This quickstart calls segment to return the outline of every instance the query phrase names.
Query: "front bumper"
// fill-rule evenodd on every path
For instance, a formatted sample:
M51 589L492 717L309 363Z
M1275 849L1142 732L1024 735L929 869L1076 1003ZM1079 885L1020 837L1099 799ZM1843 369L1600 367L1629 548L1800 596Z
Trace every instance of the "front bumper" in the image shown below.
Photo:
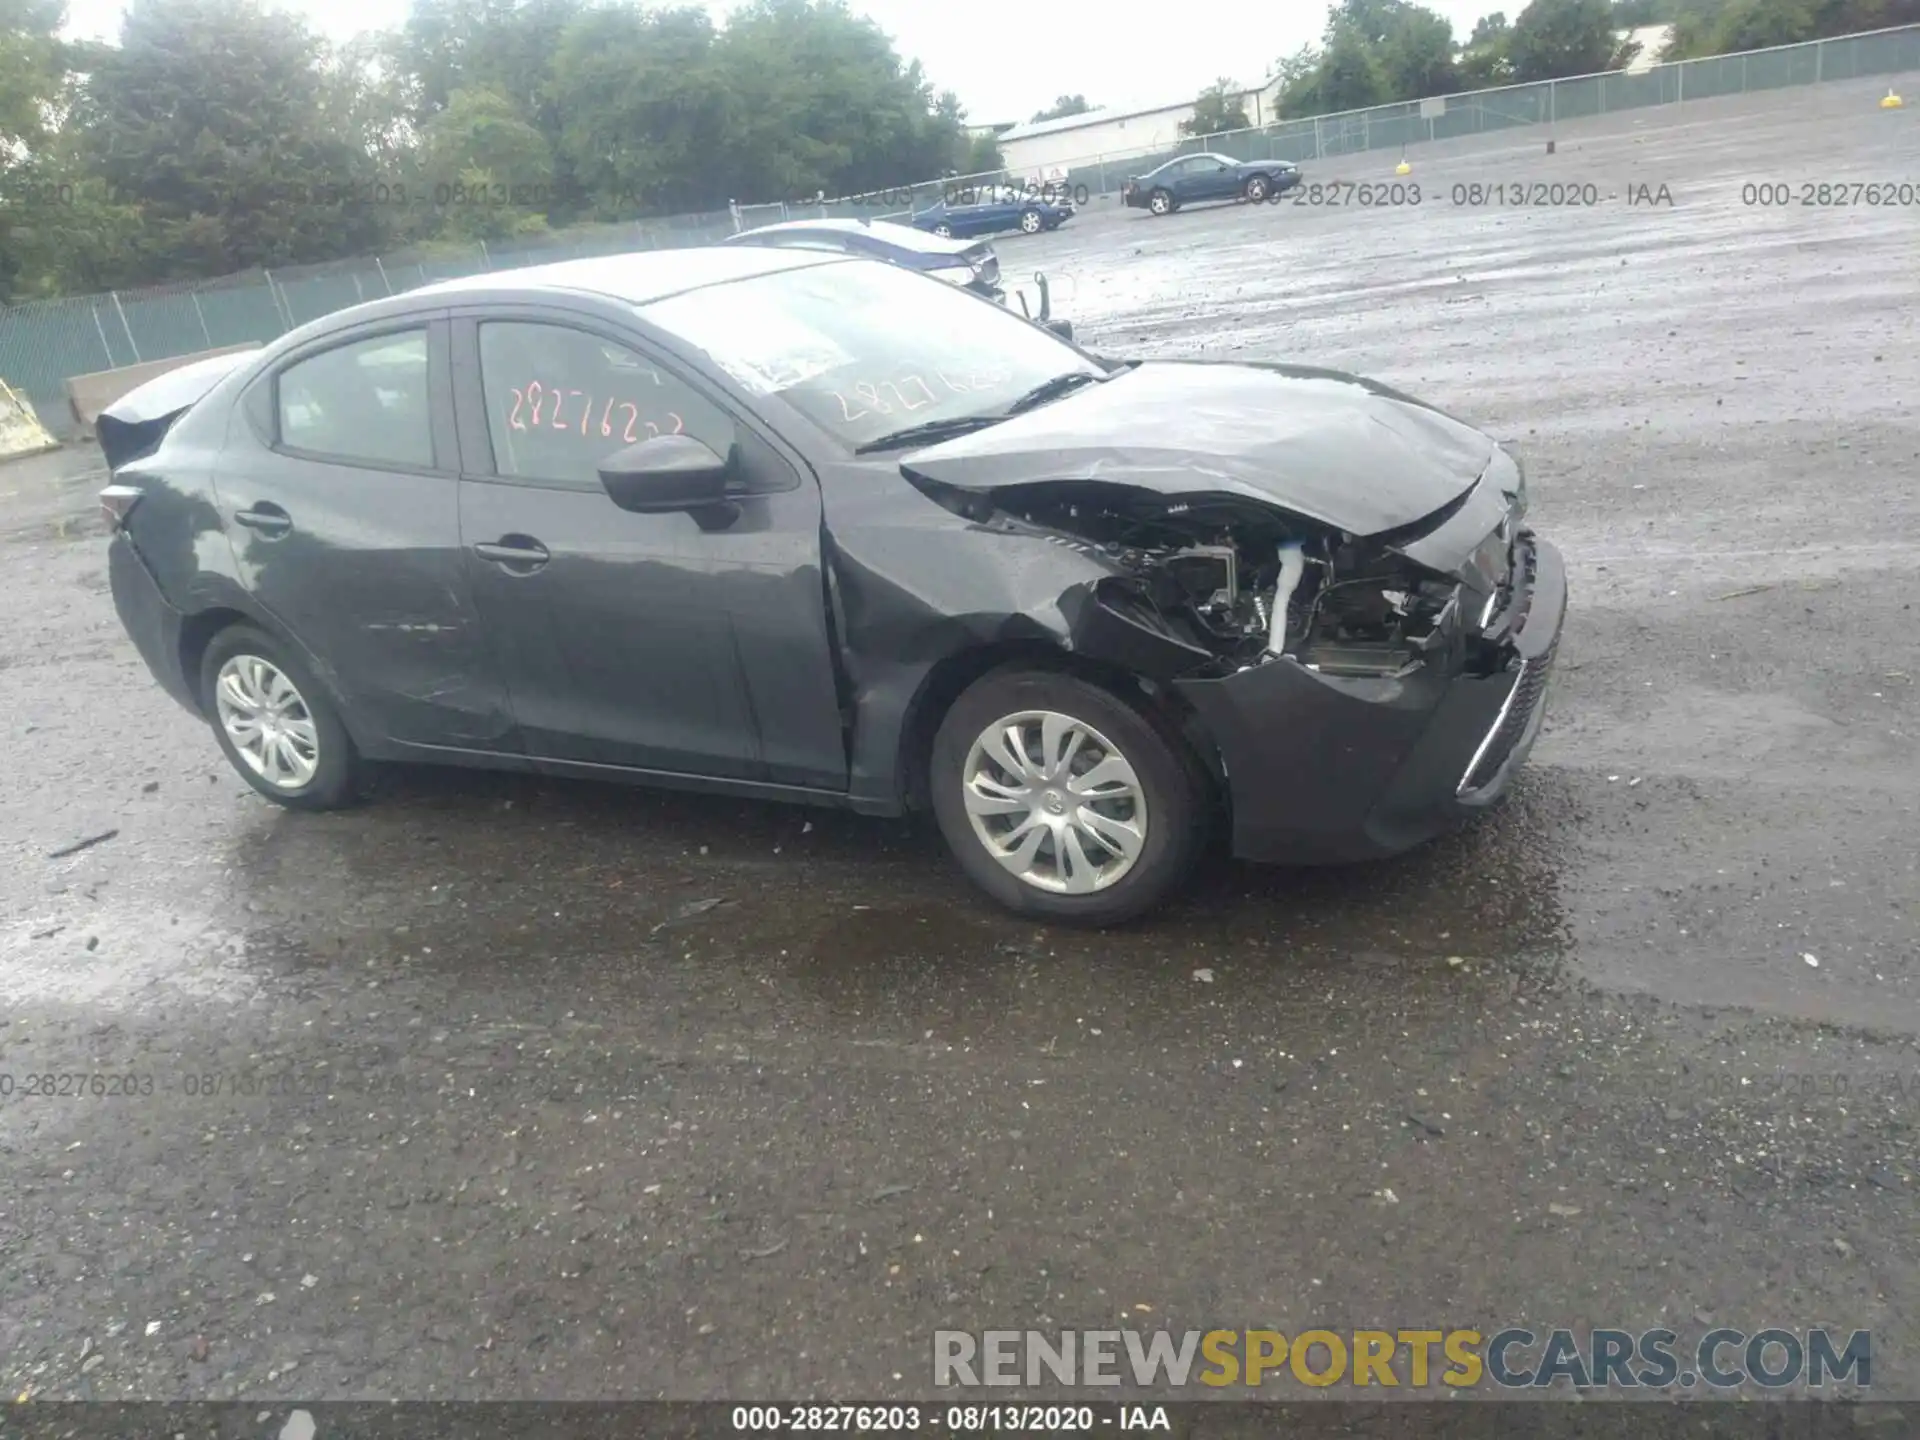
M1484 677L1459 674L1434 680L1359 680L1321 676L1290 660L1276 660L1220 679L1175 681L1217 748L1228 783L1234 853L1243 859L1276 863L1327 863L1377 858L1402 852L1461 824L1500 799L1530 752L1545 714L1545 695L1565 615L1567 594L1565 564L1555 547L1529 533L1524 616L1512 635L1509 668Z

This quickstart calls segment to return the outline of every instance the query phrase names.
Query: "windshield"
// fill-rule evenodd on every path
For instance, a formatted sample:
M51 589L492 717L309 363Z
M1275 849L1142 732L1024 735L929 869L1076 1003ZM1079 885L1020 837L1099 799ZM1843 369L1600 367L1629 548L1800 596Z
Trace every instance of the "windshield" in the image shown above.
M776 272L681 294L642 307L646 318L706 353L751 394L779 396L853 449L912 426L1002 412L1033 389L1063 373L1104 374L1061 339L988 301L919 274L877 262L859 261Z

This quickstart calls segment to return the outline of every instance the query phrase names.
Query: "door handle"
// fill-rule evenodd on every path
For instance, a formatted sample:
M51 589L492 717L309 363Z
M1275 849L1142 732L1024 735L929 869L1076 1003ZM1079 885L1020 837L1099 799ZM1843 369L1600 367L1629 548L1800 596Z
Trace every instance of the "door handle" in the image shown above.
M527 536L510 535L502 537L499 541L478 543L473 546L474 553L480 557L514 571L529 572L543 567L551 558L549 550L537 540Z
M292 519L279 507L266 501L248 509L235 512L234 519L237 524L255 531L266 537L275 537L283 535L292 529Z

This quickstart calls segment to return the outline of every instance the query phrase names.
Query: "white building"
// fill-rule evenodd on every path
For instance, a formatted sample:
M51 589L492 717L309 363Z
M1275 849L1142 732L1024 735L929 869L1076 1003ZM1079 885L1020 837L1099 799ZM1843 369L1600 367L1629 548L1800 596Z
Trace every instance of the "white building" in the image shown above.
M1071 169L1100 160L1117 161L1172 151L1187 138L1180 126L1194 117L1193 101L1169 105L1102 109L1056 119L998 127L999 148L1007 171L1014 179L1042 183L1063 182ZM1619 40L1639 43L1640 51L1626 67L1626 73L1639 74L1655 66L1672 35L1672 25L1653 25L1615 32ZM1238 95L1252 127L1272 123L1284 79L1277 75Z
M1077 115L1015 125L1000 134L999 147L1008 173L1017 179L1046 183L1062 181L1070 169L1099 159L1120 160L1172 150L1187 138L1179 127L1194 116L1194 103L1189 102L1151 107L1101 109ZM1270 85L1241 93L1240 100L1252 124L1258 125L1271 110Z

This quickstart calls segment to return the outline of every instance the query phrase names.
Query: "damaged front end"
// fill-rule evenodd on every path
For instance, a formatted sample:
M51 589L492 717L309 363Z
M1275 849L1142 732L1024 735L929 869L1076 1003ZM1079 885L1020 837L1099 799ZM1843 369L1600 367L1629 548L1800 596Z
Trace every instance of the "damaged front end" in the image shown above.
M1115 646L1154 679L1217 678L1285 658L1317 674L1352 678L1401 679L1429 663L1450 666L1461 639L1465 581L1415 562L1392 548L1236 495L1175 497L1104 481L1055 481L981 493L916 479L925 494L987 531L1040 538L1098 561L1112 571L1078 607L1077 638L1088 650L1110 656ZM1126 646L1116 638L1115 625L1140 631L1152 644ZM1157 657L1143 666L1143 648ZM1087 599L1106 616L1090 614Z
M1236 853L1251 859L1286 861L1346 860L1394 853L1428 838L1496 798L1532 743L1565 595L1558 555L1518 525L1525 508L1524 485L1513 459L1499 451L1486 473L1432 516L1365 537L1240 494L1167 493L1103 480L1056 481L964 490L908 473L925 495L985 530L1042 539L1098 562L1108 574L1061 597L1072 649L1157 683L1181 697L1203 737L1232 809Z

